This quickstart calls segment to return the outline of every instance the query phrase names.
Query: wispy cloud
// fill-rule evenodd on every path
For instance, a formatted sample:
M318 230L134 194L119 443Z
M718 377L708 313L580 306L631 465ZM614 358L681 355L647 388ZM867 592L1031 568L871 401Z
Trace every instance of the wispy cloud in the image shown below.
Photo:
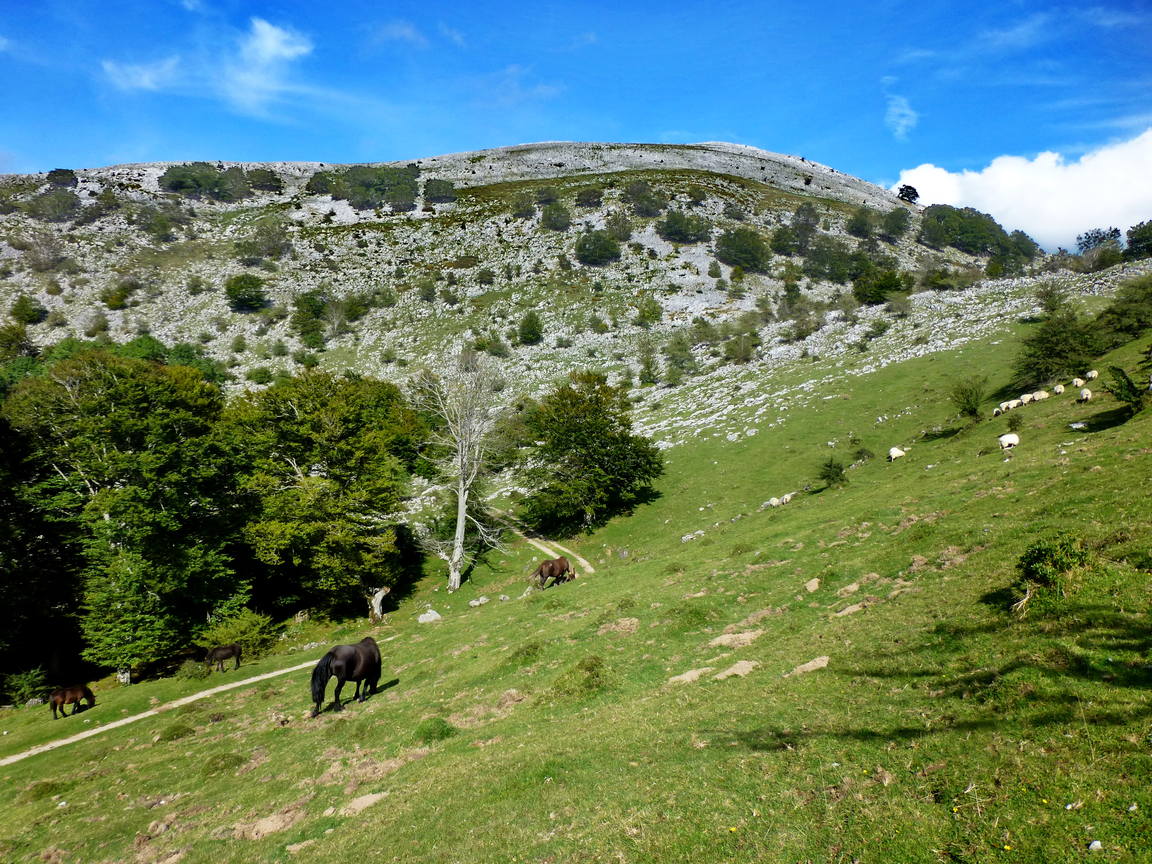
M514 107L533 102L550 100L564 91L560 86L534 80L533 71L528 67L512 64L492 75L485 77L482 82L485 102L506 107Z
M139 90L156 91L167 89L179 79L181 62L177 54L152 63L136 64L124 63L108 60L102 61L101 66L108 80L116 87L123 90Z
M1002 53L1028 50L1050 39L1053 34L1051 26L1052 18L1048 13L1039 13L1006 28L986 30L977 35L976 39L966 47L969 52L988 53Z
M908 135L916 126L919 120L919 114L912 107L909 101L905 96L892 92L890 88L897 82L896 77L886 76L881 81L886 101L886 109L884 117L884 124L896 139L902 141L907 139Z
M180 4L186 11L195 12L202 12L206 10L206 7L202 0L180 0Z
M10 48L12 44L11 40L8 39L0 34L0 52L4 52Z
M422 49L428 46L429 40L412 22L400 19L391 21L376 28L375 35L376 39L380 41L402 42Z
M467 40L462 32L444 23L440 23L438 27L440 33L443 38L455 45L462 48L466 46Z
M311 53L313 45L307 37L291 29L279 27L259 18L251 18L249 30L240 41L236 56L225 65L225 73L221 83L224 97L240 110L251 113L263 113L268 104L286 93L302 89L288 81L288 72L292 62Z
M1152 187L1138 179L1152 176L1152 125L1141 134L1129 140L1096 149L1071 162L1058 152L1046 151L1031 159L1017 156L999 156L980 171L952 172L930 163L902 172L896 186L907 183L919 190L921 204L938 203L972 207L990 214L1010 229L1022 229L1046 248L1071 247L1076 236L1089 228L1115 225L1125 229L1147 218L1152 211Z

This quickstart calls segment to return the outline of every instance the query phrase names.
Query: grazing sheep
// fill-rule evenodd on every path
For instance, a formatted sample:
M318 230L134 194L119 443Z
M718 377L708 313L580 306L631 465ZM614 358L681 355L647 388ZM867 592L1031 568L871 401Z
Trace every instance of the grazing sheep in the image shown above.
M1085 380L1093 380L1097 378L1099 373L1094 369L1089 371L1085 375Z
M891 462L906 455L905 451L897 447L891 447L888 452L888 461Z
M1000 447L1003 451L1007 451L1016 447L1020 442L1019 434L1014 433L1007 433L999 436L998 440Z
M1008 410L1012 410L1020 407L1023 403L1018 399L1014 399L1009 401L1008 406Z
M780 497L780 504L783 505L790 503L795 493L788 493L785 495Z
M778 507L782 504L778 497L772 497L767 502L768 506L773 507Z
M994 417L1000 416L1005 412L999 406L992 411Z
M1049 392L1043 390L1033 392L1032 396L1033 402L1043 401L1051 397Z
M1029 404L1033 399L1033 393L1027 393L1023 394L1019 397L1019 402L1022 404Z
M1091 390L1085 387L1081 389L1077 401L1081 403L1086 403L1091 401L1093 395Z
M1065 389L1064 385L1060 384L1056 384L1053 388L1054 394L1058 395L1063 394Z
M1083 387L1085 383L1083 379L1076 377L1070 382L1070 386L1076 388Z
M999 403L998 407L1001 413L1004 413L1008 411L1013 407L1010 401L1004 401Z

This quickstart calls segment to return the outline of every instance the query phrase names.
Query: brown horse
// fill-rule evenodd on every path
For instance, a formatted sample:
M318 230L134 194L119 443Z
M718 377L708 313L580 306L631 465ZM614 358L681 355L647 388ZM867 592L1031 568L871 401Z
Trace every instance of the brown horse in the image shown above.
M210 664L215 663L218 671L223 672L224 668L223 661L233 657L235 658L235 669L239 668L241 661L241 647L238 643L233 643L228 645L217 646L209 650L204 662Z
M85 699L88 703L86 709L96 706L96 699L89 687L85 685L76 685L71 687L58 688L52 691L49 698L52 710L53 718L57 719L57 712L59 708L60 716L73 716L81 709L80 702ZM67 704L73 704L73 710L70 715L64 712Z
M561 557L554 559L548 559L541 562L530 578L533 583L542 590L548 586L549 580L555 585L577 578L577 574L566 557Z

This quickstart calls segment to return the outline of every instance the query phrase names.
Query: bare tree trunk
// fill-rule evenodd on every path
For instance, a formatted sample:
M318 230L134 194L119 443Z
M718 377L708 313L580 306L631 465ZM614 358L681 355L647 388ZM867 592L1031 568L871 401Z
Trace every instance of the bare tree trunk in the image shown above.
M416 384L415 400L442 420L441 442L447 453L438 466L447 488L455 498L455 523L451 539L428 532L420 538L425 549L448 563L448 591L456 591L460 586L469 558L466 543L469 524L478 531L482 544L497 546L497 539L487 526L468 513L468 506L474 484L483 474L490 436L498 417L493 395L497 376L483 358L474 352L466 351L461 353L453 369L440 378L427 375Z

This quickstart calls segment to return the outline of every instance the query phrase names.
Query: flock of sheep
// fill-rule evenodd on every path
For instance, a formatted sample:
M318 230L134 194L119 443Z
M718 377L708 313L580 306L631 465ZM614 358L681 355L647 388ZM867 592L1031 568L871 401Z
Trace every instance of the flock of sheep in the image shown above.
M1043 390L1022 394L1019 398L1001 402L993 412L993 416L999 416L1022 405L1045 400L1054 395L1064 394L1066 387L1060 383L1052 387L1052 393ZM1073 378L1069 386L1073 388L1080 388L1077 402L1084 403L1091 401L1093 395L1091 390L1085 386L1086 382L1098 378L1098 370L1089 370L1083 378ZM1009 451L1019 445L1020 441L1019 435L1015 433L1007 433L997 437L1001 451ZM898 447L891 447L888 452L888 461L892 462L906 455L906 451Z

